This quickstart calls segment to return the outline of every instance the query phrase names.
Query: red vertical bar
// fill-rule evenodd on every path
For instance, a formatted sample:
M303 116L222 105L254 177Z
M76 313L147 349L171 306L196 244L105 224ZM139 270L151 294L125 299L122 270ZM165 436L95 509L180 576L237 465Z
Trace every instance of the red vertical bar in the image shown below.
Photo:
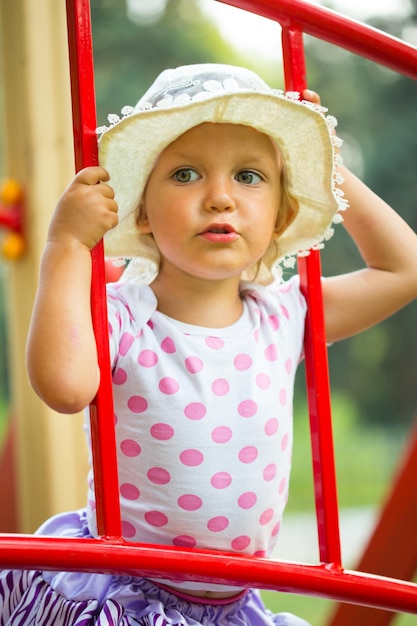
M321 270L320 255L318 251L312 251L309 256L299 259L298 265L302 290L308 302L308 312L306 321L305 354L306 375L309 410L316 507L320 556L321 561L330 563L337 567L341 567L340 540L332 429L328 367L321 285ZM302 92L307 86L303 39L303 33L300 26L293 24L282 26L282 41L286 90Z
M105 293L105 269L103 245L101 241L92 251L92 261L93 267L91 293L93 325L96 339L100 372L100 385L97 395L90 408L93 462L95 481L98 533L111 537L120 537L121 530L117 464L111 372L109 354L107 312ZM75 163L77 171L85 167L98 165L97 139L95 131L97 125L96 116L94 75L90 5L89 0L66 0L73 120Z

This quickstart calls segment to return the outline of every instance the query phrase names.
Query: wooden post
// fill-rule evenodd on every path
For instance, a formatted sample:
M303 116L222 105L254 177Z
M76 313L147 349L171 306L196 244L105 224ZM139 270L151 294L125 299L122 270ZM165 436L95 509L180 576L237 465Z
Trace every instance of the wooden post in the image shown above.
M7 286L11 378L12 384L12 412L16 417L16 444L14 452L18 489L18 531L32 533L45 518L58 512L83 506L86 494L86 451L81 416L61 416L48 409L31 390L25 370L25 345L38 276L38 269L49 221L56 201L74 173L74 167L65 7L64 0L0 0L0 49L3 66L3 86L5 106L4 135L6 176L14 178L23 186L25 194L25 233L27 240L27 252L20 260L9 262Z

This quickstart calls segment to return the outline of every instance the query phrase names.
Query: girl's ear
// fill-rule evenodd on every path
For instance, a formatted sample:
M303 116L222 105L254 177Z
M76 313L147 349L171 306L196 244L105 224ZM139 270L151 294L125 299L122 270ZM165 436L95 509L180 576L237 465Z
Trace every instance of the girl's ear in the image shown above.
M138 213L137 224L140 234L148 234L152 233L149 222L147 215L145 204L143 199L139 203Z

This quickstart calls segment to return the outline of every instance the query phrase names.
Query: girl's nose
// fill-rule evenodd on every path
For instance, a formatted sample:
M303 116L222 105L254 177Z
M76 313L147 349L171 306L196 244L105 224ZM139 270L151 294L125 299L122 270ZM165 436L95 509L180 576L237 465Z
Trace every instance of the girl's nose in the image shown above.
M206 195L204 201L204 209L208 211L215 211L220 212L233 210L235 207L235 202L233 194L231 181L218 180L209 181L207 185Z

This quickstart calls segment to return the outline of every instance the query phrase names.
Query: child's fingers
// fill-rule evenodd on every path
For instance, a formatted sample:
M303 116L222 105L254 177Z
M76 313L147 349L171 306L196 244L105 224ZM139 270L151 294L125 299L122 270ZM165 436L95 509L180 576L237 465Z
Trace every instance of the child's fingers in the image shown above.
M320 96L314 91L309 89L305 89L302 93L303 98L306 100L315 104L320 104Z
M106 184L110 179L108 172L102 166L93 166L80 170L74 178L74 183L83 185L92 186L98 185L95 189L104 197L110 199L114 199L114 191L110 184Z
M100 166L93 166L82 169L78 172L73 180L78 183L90 185L94 185L102 182L106 182L110 180L109 174L106 169Z

